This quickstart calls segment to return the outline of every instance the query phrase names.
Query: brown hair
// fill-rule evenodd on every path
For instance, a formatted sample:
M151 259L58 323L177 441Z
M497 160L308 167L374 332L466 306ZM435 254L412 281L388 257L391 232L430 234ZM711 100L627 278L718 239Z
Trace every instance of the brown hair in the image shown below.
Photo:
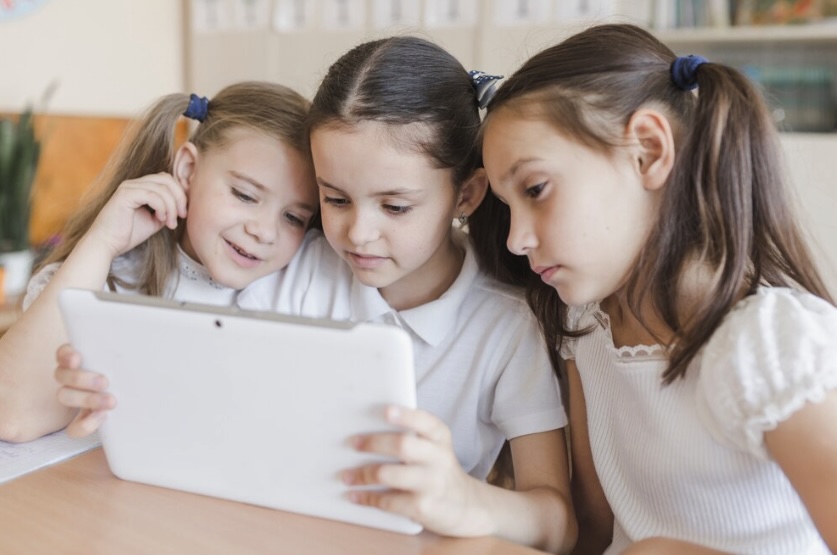
M189 104L190 95L180 93L163 96L138 120L132 124L99 180L93 195L69 221L61 235L61 241L41 265L64 261L90 227L101 210L123 181L155 173L172 171L176 149L175 130L177 122ZM283 85L254 81L239 83L226 87L210 100L205 120L197 125L189 140L202 152L225 145L231 129L246 128L260 132L281 141L310 159L307 135L304 124L309 104L301 95ZM125 283L110 274L108 280L145 294L158 296L164 294L168 281L176 268L176 254L177 232L164 227L140 246L143 272L137 283Z
M640 108L649 106L661 110L673 124L677 152L675 162L664 191L659 217L626 285L627 301L635 315L646 300L675 334L670 346L669 366L662 376L666 384L681 376L736 302L762 285L802 288L833 303L814 267L789 201L777 131L759 91L738 70L711 62L697 69L697 95L676 87L669 72L676 55L649 33L632 25L595 26L535 55L500 88L490 104L487 118L502 106L525 115L545 118L566 136L607 155L621 146L619 138L632 115ZM578 337L588 330L568 329L567 307L552 288L521 275L523 260L503 253L509 228L508 209L493 197L488 199L499 227L478 246L490 270L508 280L528 283L528 300L539 321L548 343L557 347L564 337ZM685 310L682 301L683 285L695 260L711 275L709 290Z
M375 121L388 124L388 129L394 140L405 148L425 154L438 168L453 169L454 186L460 186L479 165L480 158L476 140L480 124L477 102L471 77L458 60L438 45L418 37L398 36L362 43L341 56L328 70L313 100L308 122L309 131L321 127L346 128L363 121Z

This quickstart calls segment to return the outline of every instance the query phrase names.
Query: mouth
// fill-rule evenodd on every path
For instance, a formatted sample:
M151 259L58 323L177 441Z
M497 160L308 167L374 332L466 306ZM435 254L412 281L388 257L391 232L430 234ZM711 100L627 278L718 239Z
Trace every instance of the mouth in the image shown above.
M532 270L539 275L544 282L548 282L555 272L562 268L560 265L555 265L553 266L533 266Z
M254 255L253 255L237 245L225 239L225 241L232 250L239 255L244 258L251 261L258 262L262 260Z
M362 268L374 268L382 264L388 258L378 256L361 254L349 251L346 251L347 256L351 263L356 266Z

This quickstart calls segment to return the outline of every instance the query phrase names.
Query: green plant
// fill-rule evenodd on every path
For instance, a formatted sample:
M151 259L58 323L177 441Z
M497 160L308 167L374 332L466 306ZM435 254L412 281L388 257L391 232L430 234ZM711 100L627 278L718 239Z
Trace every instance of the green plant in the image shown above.
M6 118L0 119L0 252L9 252L29 249L29 226L31 206L32 188L40 156L41 145L34 128L34 115L31 107L27 107L16 121Z

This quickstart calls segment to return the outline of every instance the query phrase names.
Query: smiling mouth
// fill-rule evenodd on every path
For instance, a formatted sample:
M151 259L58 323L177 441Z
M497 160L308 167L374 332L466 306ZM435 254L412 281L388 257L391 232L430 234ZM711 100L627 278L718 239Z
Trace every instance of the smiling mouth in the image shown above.
M253 255L242 249L234 243L225 240L230 247L241 256L250 260L256 261L260 261L261 259Z

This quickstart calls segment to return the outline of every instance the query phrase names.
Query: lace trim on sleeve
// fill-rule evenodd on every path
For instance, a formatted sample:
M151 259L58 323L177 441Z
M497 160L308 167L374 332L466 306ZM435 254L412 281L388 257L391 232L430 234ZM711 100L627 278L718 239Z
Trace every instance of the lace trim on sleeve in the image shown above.
M763 459L769 458L763 439L764 432L774 429L808 403L822 401L828 391L837 387L837 308L816 296L781 288L765 288L742 302L727 317L706 346L701 358L698 394L698 409L709 431L720 440Z
M54 262L40 269L30 280L27 285L26 293L22 302L22 309L26 311L46 287L61 266L61 262Z

